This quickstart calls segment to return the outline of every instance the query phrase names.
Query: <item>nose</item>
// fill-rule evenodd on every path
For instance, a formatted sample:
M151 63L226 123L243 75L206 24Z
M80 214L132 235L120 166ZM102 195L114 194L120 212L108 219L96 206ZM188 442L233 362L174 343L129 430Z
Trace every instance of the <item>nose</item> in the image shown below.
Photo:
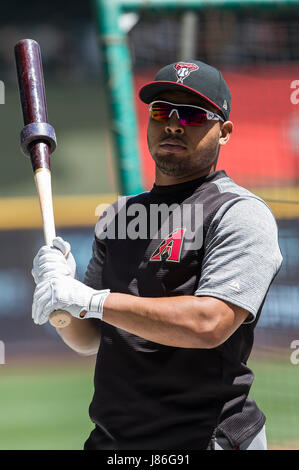
M174 110L171 114L169 118L165 127L165 130L166 134L173 135L180 135L184 134L184 129L182 125L180 123L178 114L176 110Z

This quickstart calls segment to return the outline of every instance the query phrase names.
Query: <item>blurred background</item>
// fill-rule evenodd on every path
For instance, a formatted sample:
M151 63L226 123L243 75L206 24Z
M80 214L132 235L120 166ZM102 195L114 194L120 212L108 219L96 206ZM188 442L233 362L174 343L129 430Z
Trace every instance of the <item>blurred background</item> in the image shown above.
M265 199L277 218L284 264L271 289L257 328L253 353L250 362L256 377L251 393L267 417L269 448L298 449L299 365L291 361L291 343L299 338L299 249L299 90L299 18L299 3L295 1L265 2L247 1L231 7L231 2L199 8L199 2L193 1L194 10L179 9L180 1L168 1L168 7L161 8L155 0L144 2L125 2L110 1L110 11L105 0L79 2L54 0L42 2L30 0L25 3L7 2L1 6L0 27L0 79L5 83L5 104L0 105L1 158L0 163L0 339L5 345L5 364L0 364L1 395L0 449L81 449L92 427L88 417L88 407L92 397L94 358L82 358L65 347L51 326L36 327L31 321L31 305L34 286L30 273L33 258L43 241L39 210L30 161L20 153L19 135L23 125L14 59L14 46L22 38L33 38L41 45L49 118L56 131L58 146L51 160L55 215L58 234L70 242L77 262L79 280L83 279L85 269L91 255L91 246L98 205L115 201L118 195L152 188L154 167L146 145L147 106L137 100L136 93L143 83L150 80L162 65L184 59L198 59L220 68L233 93L231 119L235 125L235 132L229 145L221 151L218 169L225 169L234 180ZM127 125L130 148L126 150L121 140ZM119 102L125 102L127 107L124 112ZM111 37L111 23L115 28Z

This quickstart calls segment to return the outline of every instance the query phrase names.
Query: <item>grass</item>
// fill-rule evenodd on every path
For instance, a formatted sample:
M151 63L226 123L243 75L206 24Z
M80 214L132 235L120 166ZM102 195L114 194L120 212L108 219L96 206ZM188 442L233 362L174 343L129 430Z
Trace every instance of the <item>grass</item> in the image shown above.
M274 448L283 447L281 448L294 449L299 448L299 425L298 420L299 398L299 365L292 365L288 356L270 359L264 358L256 358L250 362L250 366L253 370L255 374L255 378L250 395L255 400L266 416L266 423L267 439L270 447Z
M1 397L0 450L52 450L56 449L79 450L83 448L84 443L93 427L88 415L88 408L93 394L93 377L94 361L86 359L75 362L46 363L34 365L1 366ZM299 380L298 367L294 366L285 358L281 357L277 359L261 358L254 358L249 365L255 372L255 379L251 394L267 417L267 435L269 448L276 448L297 449L299 442L299 427L297 418L299 406Z
M7 370L4 374L1 368L1 401L0 450L48 450L55 449L71 450L82 449L84 443L93 427L88 415L88 408L93 394L93 366L86 364L74 367L67 364L48 367L46 363L41 370L40 366L32 370L28 367L20 369Z

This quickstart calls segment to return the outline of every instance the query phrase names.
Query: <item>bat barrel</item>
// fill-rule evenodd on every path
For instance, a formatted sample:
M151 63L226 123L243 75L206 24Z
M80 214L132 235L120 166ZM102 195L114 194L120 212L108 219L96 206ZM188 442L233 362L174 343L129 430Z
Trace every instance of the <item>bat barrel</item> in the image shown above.
M41 55L39 44L35 41L31 39L23 39L16 44L15 49L15 57L23 118L25 126L21 133L21 149L25 155L30 156L33 170L45 169L50 170L50 154L56 149L56 138L54 129L48 122L46 99L43 73Z
M25 125L38 122L48 122L48 118L47 111L45 91L40 48L38 43L31 39L23 39L16 44L15 49L15 56L20 94L24 123Z

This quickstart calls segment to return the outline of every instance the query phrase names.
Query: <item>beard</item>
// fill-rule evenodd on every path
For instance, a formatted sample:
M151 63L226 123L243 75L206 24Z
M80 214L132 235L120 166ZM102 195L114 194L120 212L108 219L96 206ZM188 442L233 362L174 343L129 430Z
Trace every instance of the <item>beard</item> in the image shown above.
M154 162L155 160L156 165L161 172L167 175L174 176L179 176L183 174L190 168L190 164L187 160L188 157L184 159L185 158L179 157L170 153L161 155L158 153L153 156Z
M163 153L156 152L152 156L158 169L165 175L181 177L187 176L199 171L203 171L210 167L214 164L216 166L217 161L220 149L218 142L212 142L209 146L199 150L194 154L183 156L179 156L170 152L161 154Z

